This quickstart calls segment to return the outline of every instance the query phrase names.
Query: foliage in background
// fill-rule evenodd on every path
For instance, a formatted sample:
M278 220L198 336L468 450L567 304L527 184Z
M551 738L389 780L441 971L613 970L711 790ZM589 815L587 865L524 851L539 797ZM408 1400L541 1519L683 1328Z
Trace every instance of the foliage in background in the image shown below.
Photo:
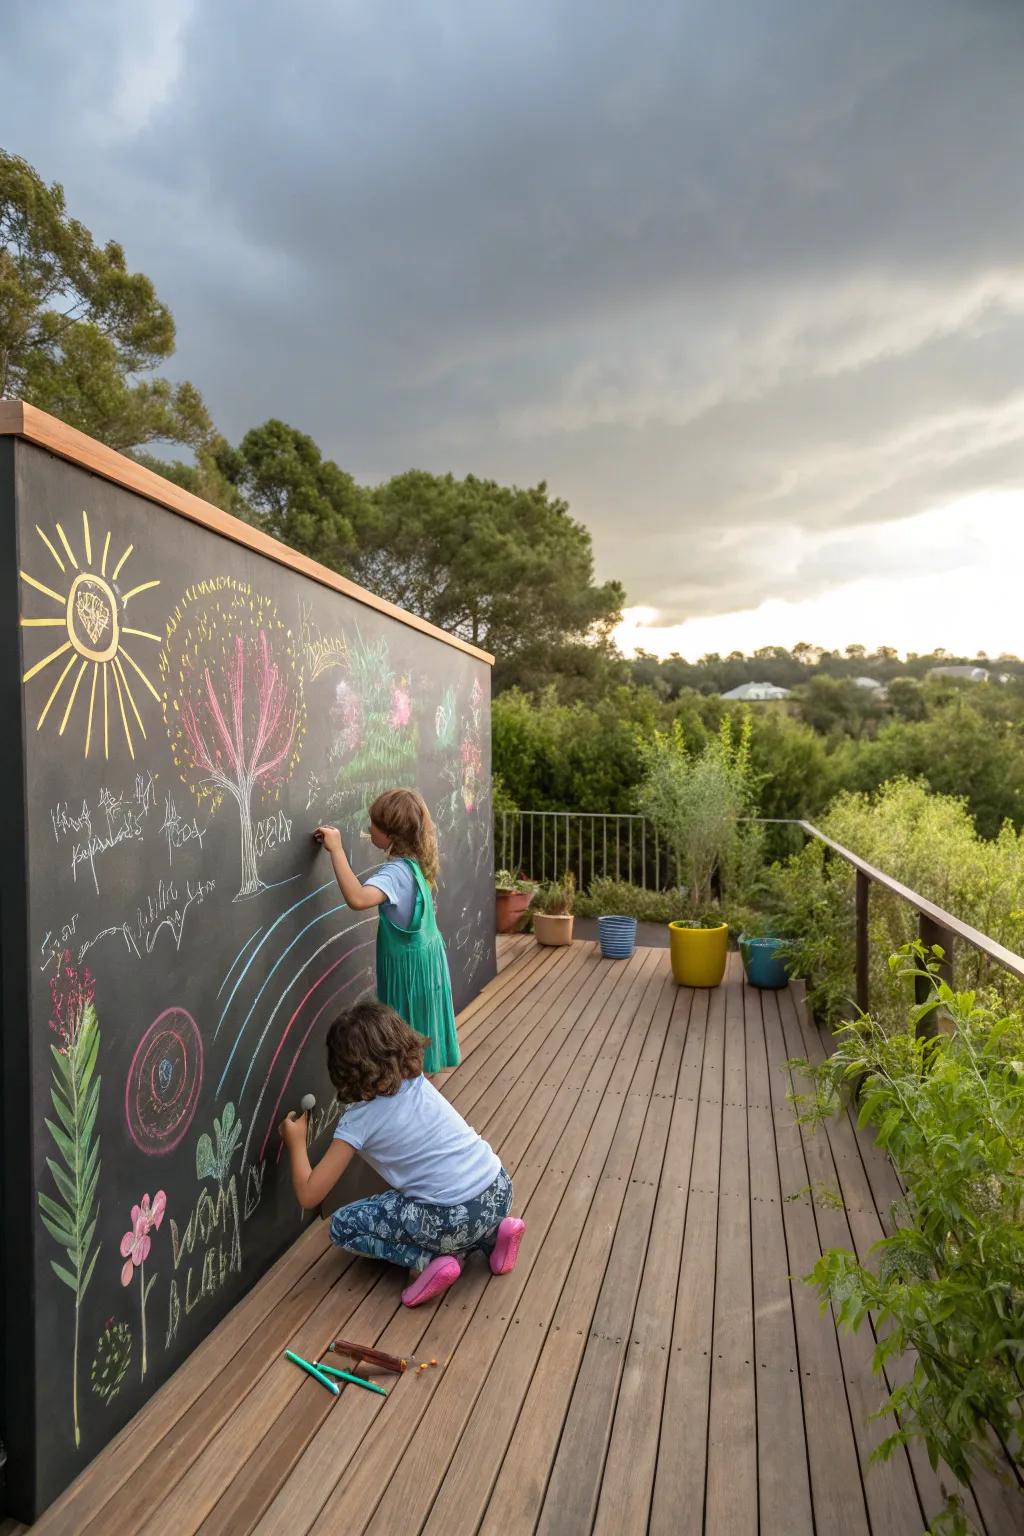
M811 1080L813 1091L803 1102L803 1119L815 1124L845 1107L859 1084L860 1118L892 1158L907 1192L893 1235L876 1244L870 1268L845 1250L829 1250L806 1278L834 1308L839 1322L857 1330L870 1315L878 1342L873 1356L876 1373L893 1357L912 1351L914 1363L911 1377L891 1393L881 1412L895 1417L895 1428L873 1454L882 1460L913 1439L923 1440L933 1467L942 1459L964 1483L970 1480L972 1463L987 1458L990 1429L1019 1461L1024 1451L1024 1017L984 1007L972 992L953 991L934 977L935 957L910 945L889 963L908 985L919 975L929 975L931 998L892 1028L875 1018L861 1018L841 1030L834 1053L819 1065L793 1064ZM952 1022L952 1032L925 1037L916 1030L938 1006Z
M902 780L884 786L874 794L841 794L823 821L823 829L841 845L1016 952L1024 946L1024 836L1007 824L995 839L981 838L963 801L930 793L923 785ZM839 858L826 856L820 844L809 844L797 858L766 873L759 902L776 920L798 974L807 977L811 1004L819 1018L831 1024L847 1012L854 988L853 922L855 873ZM871 1007L890 1026L902 1017L912 997L907 979L890 970L885 958L916 937L916 915L904 902L874 885L870 896L869 915ZM966 945L958 945L955 958L958 985L977 990L991 1005L1018 1006L1024 1001L1022 984Z
M129 272L123 248L114 241L98 246L88 229L68 213L62 186L48 185L24 159L0 149L0 395L24 400L54 414L79 429L122 451L160 439L200 447L212 434L212 424L198 391L190 384L143 377L174 354L174 320L145 274Z
M752 863L760 864L759 849L751 860L747 855L754 839L739 829L740 818L755 812L756 788L750 754L751 725L745 716L734 735L732 719L724 718L718 736L708 741L697 754L689 751L678 719L668 732L656 731L652 739L639 744L643 773L635 803L673 853L678 885L686 890L688 911L697 912L710 901L716 877L723 886L739 884Z

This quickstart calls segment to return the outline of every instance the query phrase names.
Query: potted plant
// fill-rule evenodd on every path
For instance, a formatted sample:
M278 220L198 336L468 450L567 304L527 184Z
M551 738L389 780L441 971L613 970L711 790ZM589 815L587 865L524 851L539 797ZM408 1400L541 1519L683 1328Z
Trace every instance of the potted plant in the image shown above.
M729 926L718 914L700 914L669 922L671 964L674 978L678 985L691 987L712 988L720 984L724 976L728 952Z
M787 985L790 978L785 954L786 940L776 934L770 921L764 918L753 918L746 923L737 941L748 983L759 989L778 989Z
M506 869L496 872L495 881L496 905L496 931L500 934L516 932L523 926L535 887L531 882L519 878Z
M746 718L735 741L730 720L726 719L718 738L709 742L699 754L688 753L678 720L670 733L655 733L654 739L641 745L644 773L638 792L638 808L647 816L666 843L675 862L681 899L684 895L689 914L669 923L672 970L677 984L693 987L715 987L721 982L727 961L729 928L718 912L707 914L721 870L735 853L739 834L739 820L752 806L753 784L749 758L750 724Z
M549 946L564 946L572 942L574 920L575 880L571 872L567 872L561 881L546 883L538 889L531 904L533 931L539 944Z

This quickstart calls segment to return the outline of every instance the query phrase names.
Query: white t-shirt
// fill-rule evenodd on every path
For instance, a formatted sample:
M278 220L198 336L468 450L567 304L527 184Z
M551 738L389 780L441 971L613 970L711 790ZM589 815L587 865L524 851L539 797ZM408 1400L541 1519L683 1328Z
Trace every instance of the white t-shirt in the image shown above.
M333 1135L356 1149L390 1186L413 1199L442 1206L454 1206L476 1198L498 1177L502 1164L492 1149L423 1075L403 1081L398 1094L350 1105L340 1117Z

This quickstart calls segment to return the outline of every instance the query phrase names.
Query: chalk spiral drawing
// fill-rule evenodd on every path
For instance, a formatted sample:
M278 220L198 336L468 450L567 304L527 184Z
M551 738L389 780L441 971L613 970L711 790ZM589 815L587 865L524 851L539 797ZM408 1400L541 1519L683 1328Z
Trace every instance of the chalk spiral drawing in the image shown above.
M165 1155L178 1146L189 1128L197 1106L203 1075L203 1045L199 1030L192 1016L182 1008L172 1007L163 1011L146 1030L138 1044L128 1071L125 1090L125 1111L128 1128L135 1145L148 1155Z
M170 617L159 665L164 685L162 703L176 769L198 799L208 799L214 809L229 795L239 812L241 847L241 883L236 900L267 889L259 874L253 827L253 799L276 796L298 765L305 728L305 709L301 669L291 633L278 618L274 604L248 586L225 576L190 586Z
M129 543L109 573L111 533L107 531L97 563L87 510L82 510L82 544L76 550L60 522L55 523L55 543L37 523L36 532L60 574L47 570L47 583L22 569L18 574L27 588L61 607L61 615L20 616L22 629L55 629L64 632L60 644L25 670L23 684L46 673L43 686L49 684L51 666L61 667L36 720L36 730L40 731L55 705L54 720L64 703L57 735L63 737L79 695L85 755L88 759L94 740L102 739L103 757L109 759L111 720L116 731L118 718L132 759L135 755L134 731L144 741L147 733L133 689L141 683L158 703L161 695L126 644L127 639L160 643L160 635L126 624L128 605L143 593L160 585L158 580L143 581L124 591L119 578L135 547Z
M53 1273L75 1296L74 1339L72 1361L72 1414L76 1447L81 1443L78 1409L78 1369L82 1302L92 1277L101 1246L93 1243L100 1209L96 1196L100 1172L100 1138L95 1132L102 1078L95 1073L101 1037L94 1005L95 985L88 968L77 969L66 950L59 974L50 980L51 1008L50 1028L61 1043L52 1045L51 1099L60 1122L45 1120L61 1159L46 1158L59 1200L40 1190L36 1192L43 1226L66 1253L67 1263L50 1260Z

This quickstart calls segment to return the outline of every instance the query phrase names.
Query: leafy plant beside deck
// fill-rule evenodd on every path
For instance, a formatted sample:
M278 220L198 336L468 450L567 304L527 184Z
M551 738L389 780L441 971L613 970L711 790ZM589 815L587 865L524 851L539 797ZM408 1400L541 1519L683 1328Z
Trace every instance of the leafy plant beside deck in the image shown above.
M905 946L890 962L894 978L908 984L927 976L930 995L898 1029L866 1016L839 1029L833 1054L820 1064L792 1063L812 1084L812 1093L799 1101L803 1120L817 1123L844 1109L857 1090L860 1125L868 1126L892 1160L906 1191L893 1234L876 1245L870 1266L846 1250L829 1249L806 1278L842 1324L857 1330L871 1316L877 1337L873 1368L879 1373L892 1357L909 1352L915 1362L911 1376L891 1392L879 1415L893 1416L895 1427L873 1454L882 1460L913 1439L923 1440L933 1467L942 1461L965 1483L978 1459L988 1460L996 1436L1019 1465L1024 1458L1024 1015L990 1009L971 991L955 992L936 975L938 958L918 944ZM919 1026L941 1010L944 1030L932 1035L919 1033Z

